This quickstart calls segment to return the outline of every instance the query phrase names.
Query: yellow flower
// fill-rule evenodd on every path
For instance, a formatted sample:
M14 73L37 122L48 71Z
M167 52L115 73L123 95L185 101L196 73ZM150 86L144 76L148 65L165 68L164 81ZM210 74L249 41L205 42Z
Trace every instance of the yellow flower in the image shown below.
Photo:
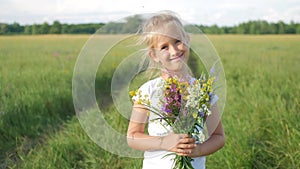
M181 93L182 93L182 91L180 87L178 87L177 90L178 91Z
M209 95L207 93L205 96L206 101L209 101Z
M181 82L180 85L180 87L184 89L188 87L188 82Z
M192 114L195 119L196 119L198 114L199 113L195 112Z
M176 84L177 83L177 79L173 78L173 83Z
M129 92L130 96L134 97L132 96L136 96L136 91L131 91Z
M148 98L146 101L147 106L148 105L150 105L150 100Z
M188 96L187 95L183 95L183 99L186 100L188 99Z

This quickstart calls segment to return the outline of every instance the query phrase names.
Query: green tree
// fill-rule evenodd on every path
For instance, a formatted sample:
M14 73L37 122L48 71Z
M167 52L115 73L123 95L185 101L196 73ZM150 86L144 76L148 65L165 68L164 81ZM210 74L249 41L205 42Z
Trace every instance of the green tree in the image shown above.
M33 24L32 27L32 33L33 35L37 34L41 34L40 33L39 25L35 24Z
M226 30L226 28L224 27L219 27L219 34L224 34Z
M257 32L256 33L257 27L256 22L252 21L250 21L249 24L249 33L252 34L256 34Z
M63 34L67 34L71 32L69 30L70 28L69 29L70 25L66 24L62 24L61 33Z
M22 26L20 26L20 24L16 22L15 22L11 25L10 26L8 31L11 33L15 34L19 34L23 32L24 32Z
M41 25L40 29L40 33L43 34L48 34L49 33L50 27L48 23L46 22L45 22Z
M300 24L298 24L296 29L296 33L299 34L300 34Z
M269 26L269 33L272 34L276 34L277 32L276 24L272 23L270 23Z
M285 34L285 23L283 21L279 21L278 24L278 34Z
M213 34L218 34L219 33L219 29L217 25L215 24L211 26L210 29L210 33Z
M225 34L229 34L230 33L230 29L233 27L224 26L223 28L222 26L222 32Z
M259 21L260 30L260 34L268 34L269 32L269 26L268 22L264 21Z
M138 31L139 27L143 21L143 19L139 16L141 15L135 15L131 17L127 17L126 20L125 24L124 22L121 32L122 33L136 33Z
M106 34L106 33L109 34L115 34L120 33L118 34L122 33L122 31L124 23L116 22L110 22L107 24L98 31L97 33Z
M26 25L24 29L24 34L30 35L31 33L32 35L32 26L28 25Z
M59 21L54 21L49 31L50 34L61 34L61 29L62 27Z
M245 34L246 32L246 24L244 23L240 24L239 24L236 29L238 35L239 34Z
M296 32L296 24L292 21L291 20L290 24L287 25L287 29L286 27L285 33L290 34L295 34Z
M7 33L8 25L4 23L1 23L0 26L0 34L2 35Z

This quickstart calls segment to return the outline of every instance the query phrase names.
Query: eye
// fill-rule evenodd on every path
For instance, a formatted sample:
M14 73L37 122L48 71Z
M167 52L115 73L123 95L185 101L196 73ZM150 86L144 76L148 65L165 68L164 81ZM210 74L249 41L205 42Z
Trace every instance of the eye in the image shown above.
M181 44L182 43L181 40L176 39L175 43L177 44Z
M163 45L162 47L161 45L161 50L164 50L168 48L168 46L167 45Z

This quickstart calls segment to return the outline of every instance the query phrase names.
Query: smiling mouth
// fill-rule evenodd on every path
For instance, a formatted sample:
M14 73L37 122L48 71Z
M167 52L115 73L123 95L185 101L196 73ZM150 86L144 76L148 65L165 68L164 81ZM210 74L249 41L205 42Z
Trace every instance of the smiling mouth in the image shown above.
M170 58L171 61L176 60L182 59L184 55L185 54L182 54L178 56L173 58Z

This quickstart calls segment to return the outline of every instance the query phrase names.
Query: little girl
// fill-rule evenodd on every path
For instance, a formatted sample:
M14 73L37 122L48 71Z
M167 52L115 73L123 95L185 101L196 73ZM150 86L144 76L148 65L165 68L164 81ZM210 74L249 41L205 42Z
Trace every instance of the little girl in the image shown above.
M225 142L225 137L220 117L216 103L217 98L214 98L211 108L211 114L207 119L206 124L208 131L209 138L204 142L200 144L196 143L194 138L189 137L188 133L173 133L171 127L166 127L165 121L157 120L157 115L148 110L142 105L136 102L134 104L127 134L127 141L129 146L135 149L144 151L143 169L172 169L174 165L173 162L174 155L164 156L173 152L182 156L188 156L193 158L192 165L195 169L205 169L205 156L215 152L224 146ZM184 81L189 81L193 78L188 74L188 69L186 65L189 57L189 36L184 30L181 21L173 14L164 12L153 16L146 22L143 28L143 40L148 46L148 52L152 65L158 66L161 71L160 77L151 80L142 85L139 90L145 95L149 96L150 102L154 107L159 104L159 84L170 76L175 76ZM147 134L145 131L145 127L148 122Z

